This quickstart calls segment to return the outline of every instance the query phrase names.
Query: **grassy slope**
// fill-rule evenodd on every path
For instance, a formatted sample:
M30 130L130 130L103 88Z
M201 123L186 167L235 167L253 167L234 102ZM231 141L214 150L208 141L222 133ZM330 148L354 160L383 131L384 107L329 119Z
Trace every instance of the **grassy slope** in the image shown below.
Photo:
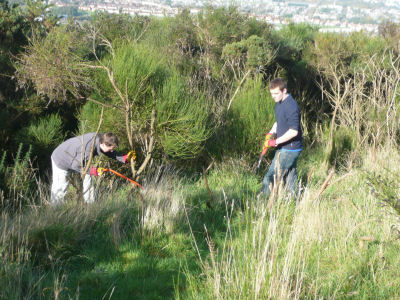
M259 187L261 174L255 175L240 159L215 166L210 172L208 180L214 196L213 209L209 210L205 203L210 199L203 180L182 180L167 176L160 182L146 185L144 208L132 192L122 187L103 194L100 203L85 207L70 205L56 208L42 207L12 218L6 214L2 214L0 251L2 262L0 272L0 298L55 299L141 299L180 298L184 299L283 298L319 297L328 298L395 298L400 281L399 261L399 242L392 226L400 223L390 206L381 207L382 202L369 191L368 174L388 175L387 170L399 175L395 162L400 159L397 150L366 153L358 167L354 167L348 176L342 177L346 170L333 176L331 185L315 200L316 195L327 175L327 168L322 164L318 151L303 154L300 170L304 183L312 161L315 170L297 202L289 201L283 193L278 196L271 211L267 209L267 199L255 200L255 194ZM391 187L397 192L398 186Z

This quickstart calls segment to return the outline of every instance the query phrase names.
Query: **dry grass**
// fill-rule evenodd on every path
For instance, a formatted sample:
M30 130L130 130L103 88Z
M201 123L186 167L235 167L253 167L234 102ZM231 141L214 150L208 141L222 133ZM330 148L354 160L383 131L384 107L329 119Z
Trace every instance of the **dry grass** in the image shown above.
M390 218L369 189L365 177L364 169L354 169L350 175L334 174L330 184L320 193L322 181L318 184L304 189L297 203L291 202L282 191L275 201L272 211L268 213L266 201L256 201L249 199L242 215L239 229L232 209L225 211L228 228L223 244L218 245L208 236L209 258L203 264L204 279L200 281L189 277L191 296L201 294L207 299L270 299L329 298L359 296L375 297L377 295L395 296L395 291L391 289L399 273L395 267L388 267L386 260L399 261L393 254L400 244L393 240L393 224L399 220L394 214ZM399 160L399 151L388 148L382 148L377 150L371 149L364 154L363 167L371 172L378 172L384 168L399 173L393 161Z

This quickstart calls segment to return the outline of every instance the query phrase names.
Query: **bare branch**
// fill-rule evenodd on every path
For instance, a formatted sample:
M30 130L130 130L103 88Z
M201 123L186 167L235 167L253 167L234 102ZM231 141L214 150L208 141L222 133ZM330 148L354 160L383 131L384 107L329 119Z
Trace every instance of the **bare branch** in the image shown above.
M102 108L99 121L98 126L95 133L92 143L90 151L90 155L85 167L82 171L81 176L82 180L84 180L84 178L86 175L88 171L93 158L93 152L95 144L96 139L102 123L103 119L104 107L102 107ZM82 144L83 146L83 143Z
M101 105L103 107L109 108L113 109L116 108L120 110L123 110L123 108L119 106L115 105L107 104L94 99L90 97L87 97L86 99L94 103Z
M150 134L148 150L146 154L146 156L142 164L136 174L137 176L141 174L147 165L152 155L153 150L155 142L155 126L154 126L156 118L156 105L154 105L152 112L150 130Z
M246 74L243 77L234 93L229 102L227 110L229 110L231 105L234 98L238 92L240 88L244 81L250 73L251 71L252 70L248 70Z

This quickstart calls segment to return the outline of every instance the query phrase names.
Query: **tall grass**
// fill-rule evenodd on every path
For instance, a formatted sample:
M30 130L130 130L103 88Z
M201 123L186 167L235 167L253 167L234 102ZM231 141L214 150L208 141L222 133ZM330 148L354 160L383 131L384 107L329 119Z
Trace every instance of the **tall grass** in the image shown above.
M265 201L259 201L252 204L248 203L239 221L242 225L237 227L233 224L232 215L233 206L227 203L228 211L226 217L228 228L221 247L217 247L211 238L207 235L207 242L210 252L209 259L203 264L204 280L200 282L188 273L191 298L197 298L197 294L207 299L257 299L282 298L299 298L302 286L304 264L302 263L304 256L303 251L296 251L296 241L286 223L287 219L292 218L293 210L293 204L282 199L269 214Z
M120 181L113 178L101 178L97 190L97 203L92 205L78 204L71 188L62 206L46 206L27 208L14 215L9 209L3 209L0 222L0 299L68 299L72 298L95 299L107 298L114 294L117 299L129 299L128 286L117 289L114 281L120 280L119 276L111 280L98 274L97 269L110 273L127 271L135 261L130 257L143 256L137 261L138 269L152 269L153 261L164 260L175 246L169 246L168 236L181 225L183 213L183 202L181 184L172 174L146 181L146 188L142 192L143 202L137 196L136 191ZM131 284L137 287L143 286L145 279L160 276L155 272L132 280ZM96 280L104 280L109 286L105 286ZM173 292L172 281L163 285L171 285L169 289ZM144 293L155 289L150 285ZM175 264L175 258L171 258L171 264ZM129 285L121 282L120 286ZM180 237L172 238L179 241ZM163 246L161 240L166 241Z
M256 199L255 195L261 183L244 160L232 160L217 164L209 173L208 181L213 197L210 210L204 203L210 199L203 178L181 179L175 170L162 167L144 182L143 201L136 195L136 191L115 177L99 177L96 203L89 205L76 205L71 190L65 204L57 207L35 206L14 215L3 209L0 222L0 298L13 299L99 299L103 298L126 299L136 298L219 299L382 298L396 298L400 272L397 267L400 247L396 230L400 224L397 212L390 206L382 206L383 200L371 191L371 176L398 175L399 171L391 161L400 158L398 151L389 147L367 150L362 157L362 167L341 170L348 173L335 173L326 188L320 191L327 173L325 164L315 163L315 171L306 185L302 185L300 195L294 200L282 190L275 199L273 206L269 210L268 199ZM393 195L397 195L398 185L389 186ZM322 154L319 162L325 161Z
M46 189L41 188L40 179L35 168L33 166L31 156L32 150L31 146L27 151L24 152L22 143L20 144L17 151L14 156L12 164L6 165L5 162L7 155L5 151L0 162L0 210L6 208L16 211L17 209L21 210L25 205L37 205L42 203L41 200L46 194Z
M395 286L399 284L397 268L388 265L399 260L399 251L398 235L392 232L393 225L398 223L399 217L392 213L389 215L370 191L364 169L354 169L348 174L337 174L333 176L330 186L320 193L322 180L305 187L297 202L289 201L284 192L280 194L269 213L266 202L250 198L243 199L245 206L241 209L235 206L227 199L225 217L227 228L224 239L213 239L206 234L209 256L199 262L203 276L199 278L187 270L188 284L188 296L193 299L274 299L325 298L345 298L349 297L370 298L385 298L396 297L397 292ZM383 166L392 172L398 173L396 167L388 162L388 158L395 159L399 154L382 147L377 153L372 151L364 154L363 163L368 170L373 172L381 170Z

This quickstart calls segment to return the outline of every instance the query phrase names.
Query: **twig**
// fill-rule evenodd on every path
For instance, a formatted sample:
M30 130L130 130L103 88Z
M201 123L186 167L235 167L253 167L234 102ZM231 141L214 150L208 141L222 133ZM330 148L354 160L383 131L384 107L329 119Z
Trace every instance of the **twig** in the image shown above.
M135 39L135 42L138 42L147 30L149 28L150 24L150 22L147 22L146 26L147 25L142 31L139 36Z
M347 177L354 174L353 172L349 172L345 174L340 177L334 181L330 184L328 185L333 185Z
M148 162L150 161L152 154L154 146L155 138L155 126L154 126L156 119L156 113L157 113L156 109L156 105L154 105L152 112L150 128L150 139L148 148L145 159L144 160L142 164L136 174L136 176L140 175L145 168Z
M81 175L82 180L83 180L87 173L93 158L93 152L97 135L100 129L103 119L104 107L102 107L101 113L97 129L93 138L92 144L91 146L89 158L83 171ZM83 146L83 143L82 144Z
M320 189L314 199L315 202L317 199L324 191L328 186L329 185L329 181L330 181L334 174L334 169L332 169L328 175Z
M87 97L86 99L94 103L101 105L103 107L112 108L110 109L116 108L120 110L124 110L121 107L114 105L107 104L94 99L90 97Z
M374 242L375 240L376 239L372 236L364 236L360 238L359 243L359 248L362 249L364 245L364 242Z
M227 110L229 110L231 105L234 98L238 92L241 86L246 78L250 73L250 70L248 70L248 71L244 76L240 82L238 86L230 100L228 106Z

